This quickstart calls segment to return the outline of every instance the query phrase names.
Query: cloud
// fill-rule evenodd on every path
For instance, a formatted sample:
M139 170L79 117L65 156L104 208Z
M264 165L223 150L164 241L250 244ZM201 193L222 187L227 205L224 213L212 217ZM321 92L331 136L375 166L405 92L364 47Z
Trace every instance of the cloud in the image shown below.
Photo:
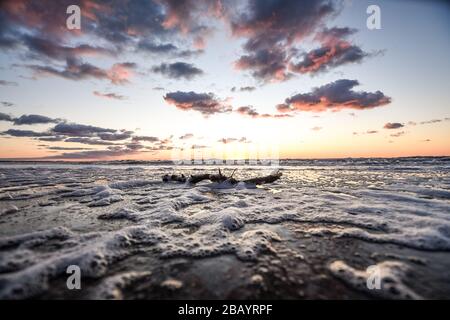
M50 146L52 147L48 147L47 149L52 150L59 150L63 151L74 150L91 150L91 148L86 148L70 147L64 147L54 146Z
M81 0L77 3L81 8L81 31L74 30L68 31L66 27L66 19L65 8L74 3L68 0L55 1L45 0L34 2L23 0L3 0L0 21L0 46L4 49L17 49L26 53L27 57L44 61L55 60L59 61L93 55L115 55L126 51L143 52L150 52L164 54L169 53L186 57L197 54L200 50L184 50L169 42L188 43L203 43L205 38L212 30L209 26L203 23L204 17L211 17L215 7L219 1L200 0L190 1L157 0L139 1L129 1L121 5L117 5L116 1L103 1ZM103 46L95 46L81 42L86 39L94 39ZM170 43L161 43L161 39Z
M296 52L295 44L314 33L317 28L322 25L325 19L338 12L339 9L334 2L327 0L295 0L271 1L249 0L245 12L238 10L230 17L233 34L247 39L243 47L246 54L240 57L236 63L238 69L250 70L254 77L263 81L284 81L291 77L287 69L289 62Z
M109 99L123 100L127 98L126 97L122 95L120 95L113 93L102 93L97 91L93 91L93 94L96 96Z
M2 106L6 107L10 107L14 106L14 103L9 102L5 101L1 101L3 102L0 102L2 105Z
M248 55L241 56L235 63L235 68L239 70L252 70L252 76L266 82L283 81L288 79L292 76L286 73L286 67L288 59L284 51L276 48L269 49L260 49Z
M194 135L190 133L186 133L188 134L185 134L179 137L180 140L185 140L190 139L194 137Z
M404 127L404 124L400 123L396 123L396 122L394 123L386 123L383 128L388 129L398 129Z
M23 115L17 118L4 113L0 113L0 121L6 121L13 122L14 125L28 125L39 124L58 123L64 120L61 119L55 119L40 115L30 114L32 115Z
M65 136L49 136L47 137L41 137L37 139L41 141L52 142L63 141L65 138Z
M131 137L131 134L127 132L123 133L98 133L97 135L101 140L112 141L116 141L128 139Z
M108 141L100 140L91 138L81 137L70 137L72 138L67 138L63 141L66 142L79 143L83 144L92 145L100 145L107 146L116 145L115 143ZM43 140L42 138L39 140ZM44 140L47 141L49 140Z
M224 144L226 144L238 141L238 139L236 138L222 138L217 141Z
M112 56L116 54L114 50L101 47L92 46L87 44L83 44L75 46L71 46L61 45L55 41L37 36L26 34L21 37L22 44L25 45L30 52L31 56L35 58L42 59L41 56L58 60L76 59L82 56L95 56L99 55L106 56Z
M422 124L431 124L443 122L442 121L441 119L432 119L434 120L423 121L419 123Z
M5 86L18 86L18 83L10 81L0 80L0 85Z
M319 131L323 128L322 127L316 126L312 128L311 129L311 130L315 131Z
M173 53L178 51L178 47L173 44L169 43L158 43L158 44L147 40L143 40L138 43L138 49L151 53L158 54L163 54L165 55Z
M76 81L92 78L102 80L109 80L112 84L119 85L123 85L129 82L129 80L133 74L132 70L136 68L136 64L131 62L119 63L114 64L110 69L103 69L95 66L89 63L85 63L77 59L67 59L66 64L62 69L50 66L34 65L26 65L26 67L33 71L35 76L55 76Z
M126 144L126 147L131 150L139 150L145 148L145 146L139 143L135 142L131 142L131 143Z
M291 71L303 74L308 73L313 74L346 64L351 63L358 63L370 55L364 51L359 47L343 39L357 31L355 29L334 27L330 29L326 29L317 35L316 38L322 44L321 47L317 48L301 55L302 59L298 62L291 62L289 68Z
M292 117L291 115L287 114L266 114L268 113L261 114L255 110L255 108L251 106L241 106L234 111L238 113L245 116L249 116L253 118L281 118Z
M191 33L194 37L194 45L198 48L204 47L206 37L211 33L211 29L207 25L203 23L205 16L211 17L220 17L222 14L223 2L219 0L186 0L182 1L176 0L163 0L162 2L165 7L166 16L162 24L166 29L174 29L186 35Z
M192 146L191 144L191 149L201 149L210 148L210 146L205 145L201 145L193 144Z
M24 125L43 124L54 123L58 123L62 121L61 119L55 119L40 115L30 114L32 115L23 115L19 117L14 119L14 122L13 120L14 125Z
M248 138L244 137L240 137L242 138L222 138L217 141L220 143L227 144L235 142L246 143L250 143L252 142L246 139Z
M168 103L174 105L178 108L185 111L192 110L197 111L201 113L205 116L209 116L218 113L224 113L231 112L232 110L231 106L226 105L221 101L215 97L212 93L197 93L192 91L186 92L177 91L175 92L168 93L164 96L164 100Z
M192 64L181 62L177 62L169 64L163 63L158 66L153 67L152 70L153 72L158 73L170 78L179 79L183 78L189 80L197 76L204 74L204 73L201 69L197 68Z
M104 159L113 158L130 155L137 154L139 151L127 148L122 148L115 150L93 150L76 152L66 153L49 157L46 159Z
M44 132L37 132L29 130L23 130L13 129L9 129L9 130L1 132L0 134L2 135L6 135L16 137L39 137L48 136L51 134Z
M232 87L231 91L234 92L238 91L243 92L251 92L257 89L255 88L257 87L249 86L244 86L246 87L235 88L237 87Z
M56 134L70 136L76 136L87 137L92 136L99 133L115 133L117 130L93 126L74 123L67 123L63 122L65 123L60 123L55 126L51 131Z
M199 55L205 51L201 50L182 50L173 44L171 43L157 43L147 40L143 40L138 43L137 50L145 52L152 54L177 57L184 58L188 58Z
M132 139L132 141L137 141L154 142L158 142L159 140L159 138L152 136L133 136Z
M375 134L379 132L376 130L369 130L365 132L367 133L365 134Z
M11 122L15 120L14 119L13 117L9 115L4 113L0 113L0 121L7 121Z
M389 135L392 137L399 137L404 135L407 133L404 131L399 131L401 132L397 132Z
M352 91L353 87L358 86L359 82L356 80L341 79L323 86L315 88L309 93L298 94L286 99L284 103L277 106L279 112L305 111L318 112L322 112L327 110L338 111L346 108L359 110L370 109L391 103L391 98L385 95L380 91L373 92L357 91Z

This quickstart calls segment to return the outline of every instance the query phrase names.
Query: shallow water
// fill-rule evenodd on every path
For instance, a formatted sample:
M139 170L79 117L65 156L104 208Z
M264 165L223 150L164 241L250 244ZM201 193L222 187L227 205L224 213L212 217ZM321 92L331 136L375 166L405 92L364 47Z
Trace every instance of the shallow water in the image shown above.
M445 298L450 296L450 158L410 158L395 159L290 160L281 162L282 177L279 181L256 188L242 185L230 188L204 182L196 186L161 182L162 174L174 172L186 174L215 171L218 166L193 166L171 167L167 164L29 164L5 163L0 166L0 298L237 298ZM222 166L225 175L236 168L235 179L266 175L275 168L257 166ZM66 270L69 265L81 266L82 290L68 290L66 286ZM377 267L382 279L381 288L373 290L366 287L370 266Z

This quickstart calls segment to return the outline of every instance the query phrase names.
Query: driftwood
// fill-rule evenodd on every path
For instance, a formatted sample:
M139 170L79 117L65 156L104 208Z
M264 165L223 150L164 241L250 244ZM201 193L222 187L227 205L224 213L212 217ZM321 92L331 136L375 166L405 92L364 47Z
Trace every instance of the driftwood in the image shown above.
M182 183L186 182L187 178L183 175L185 174L178 175L172 174L172 175L167 174L162 177L163 182L166 182L173 181L178 182L182 182Z
M163 181L166 182L172 181L177 182L187 182L191 184L195 184L202 181L207 180L214 182L220 183L225 181L233 185L242 182L248 184L261 185L259 184L271 183L281 178L282 173L278 171L275 173L266 176L253 178L240 181L232 177L236 170L234 170L230 176L224 176L219 168L218 174L207 174L192 175L187 179L183 174L179 175L172 174L171 176L167 174L163 176Z

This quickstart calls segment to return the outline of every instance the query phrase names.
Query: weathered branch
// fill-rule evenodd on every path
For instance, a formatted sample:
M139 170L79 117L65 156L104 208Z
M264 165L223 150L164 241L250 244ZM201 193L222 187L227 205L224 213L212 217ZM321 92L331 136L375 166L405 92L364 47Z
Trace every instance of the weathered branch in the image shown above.
M233 185L239 183L240 181L233 178L236 169L233 170L232 174L228 177L222 174L222 173L219 167L219 174L204 174L192 175L187 179L183 174L179 175L169 175L167 174L163 176L163 181L166 182L172 181L179 182L188 182L191 184L195 184L205 180L209 180L213 182L221 183L226 181ZM267 183L271 183L281 178L282 173L278 171L276 173L261 177L259 177L243 180L241 181L247 184L251 184L258 185Z

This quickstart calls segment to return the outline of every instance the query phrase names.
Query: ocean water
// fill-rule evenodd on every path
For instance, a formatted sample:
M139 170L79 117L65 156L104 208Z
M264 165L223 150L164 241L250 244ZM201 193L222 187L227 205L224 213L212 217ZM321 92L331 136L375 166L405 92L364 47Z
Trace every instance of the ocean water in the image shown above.
M279 168L264 166L219 166L225 175L236 169L234 178L241 179L265 175L277 168L282 172L282 178L274 183L259 186L219 184L204 182L194 185L161 181L161 177L168 173L192 174L217 172L218 166L196 165L173 166L170 162L108 162L84 164L44 163L0 163L0 299L42 298L95 299L211 298L368 299L375 298L398 299L450 298L450 157L434 158L291 160L281 160ZM69 265L79 266L81 271L81 290L69 290L66 285ZM368 285L376 276L379 282L375 289Z

